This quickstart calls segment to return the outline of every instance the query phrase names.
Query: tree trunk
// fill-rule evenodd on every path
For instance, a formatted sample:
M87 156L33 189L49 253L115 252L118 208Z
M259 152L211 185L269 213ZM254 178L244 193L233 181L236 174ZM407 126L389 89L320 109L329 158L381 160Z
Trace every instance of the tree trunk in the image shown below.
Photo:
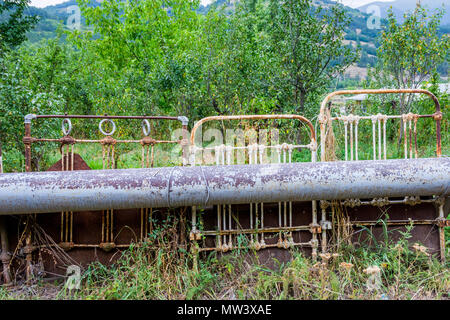
M306 95L306 91L302 90L300 90L299 102L300 112L303 113L305 109Z

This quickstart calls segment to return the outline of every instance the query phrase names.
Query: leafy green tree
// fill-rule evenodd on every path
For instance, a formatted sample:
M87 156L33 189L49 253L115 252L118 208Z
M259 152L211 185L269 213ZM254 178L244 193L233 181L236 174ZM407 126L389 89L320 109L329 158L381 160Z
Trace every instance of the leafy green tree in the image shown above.
M381 45L378 50L378 61L372 81L372 85L377 86L388 86L398 88L420 88L423 82L429 80L436 72L439 65L446 60L448 61L450 45L450 35L446 34L439 36L439 29L440 22L444 13L443 9L438 10L433 14L429 15L428 11L424 8L418 5L412 13L405 14L403 23L399 25L391 9L389 10L387 27L381 34ZM400 101L400 110L402 113L410 111L414 95L403 95Z
M116 0L108 1L97 7L91 7L88 0L80 0L79 5L88 25L92 27L94 31L81 34L76 30L71 36L71 40L83 51L91 51L105 68L106 76L114 78L113 84L120 79L139 97L140 113L172 113L176 111L182 114L189 102L186 92L189 85L188 73L199 69L195 64L195 53L198 49L199 27L200 20L199 16L195 11L199 4L199 0L187 0L122 1Z
M342 73L349 66L356 61L359 53L343 44L345 28L349 25L350 21L341 5L335 4L324 10L321 6L317 6L309 0L270 0L270 6L272 17L272 22L270 26L273 30L272 41L272 47L280 53L279 67L282 72L280 76L280 85L285 88L283 100L294 103L296 112L304 112L307 100L314 97L328 86L332 77Z
M93 32L88 32L89 36L99 35L95 41L95 51L115 69L120 69L131 64L138 64L142 67L151 68L163 57L171 51L180 51L192 45L195 41L198 22L197 14L194 10L198 5L198 0L164 0L142 1L123 1L115 0L103 2L101 6L93 7L89 5L93 0L81 0L79 3L81 11L86 20L86 24L93 27Z
M46 55L46 49L41 49L39 55L33 55L34 49L25 47L11 52L0 58L0 140L3 144L3 150L5 154L5 170L10 171L22 171L23 155L24 150L22 140L24 129L23 123L25 115L30 113L45 114L60 112L64 106L64 100L55 88L53 78L60 67L55 54ZM34 149L32 161L34 168L40 168L42 158L45 152L45 146L38 146ZM32 127L43 135L53 133L55 129L51 127L50 123L36 122ZM48 54L52 52L47 49Z
M2 0L0 3L0 17L4 17L4 21L0 22L0 53L6 49L6 48L15 47L19 45L26 40L26 33L31 29L32 29L38 20L38 16L31 16L25 15L25 11L28 7L30 0Z
M332 76L343 71L356 58L356 53L342 44L343 30L349 23L340 6L333 7L325 12L306 1L285 1L247 0L241 1L234 6L211 9L206 16L196 13L198 1L165 0L132 2L113 0L96 7L88 6L90 0L81 0L80 5L87 24L94 29L89 33L73 32L70 38L83 51L90 51L101 64L105 82L122 83L132 91L141 113L176 113L196 117L217 113L294 112L303 111L308 97L312 102L323 92ZM105 100L118 99L113 105L123 105L120 93Z
M22 42L26 40L26 34L35 24L39 19L35 16L25 16L24 11L28 6L30 0L2 0L0 3L0 18L2 18L0 24L0 105L6 97L13 96L16 89L12 83L16 80L11 78L6 70L5 59L5 55L9 49L19 46ZM2 151L2 141L7 141L8 137L4 134L11 126L0 118L0 126L4 127L0 129L0 154ZM12 115L10 110L2 110L1 106L0 108L3 119L6 114ZM4 75L8 81L4 82Z
M274 79L276 54L270 44L270 35L267 26L270 19L265 1L243 1L236 6L235 12L231 15L227 12L228 8L224 7L210 10L207 15L202 34L202 42L206 50L203 54L202 62L203 68L203 77L205 85L205 106L211 106L210 110L218 114L257 113L269 113L273 111L271 107L268 109L263 107L268 102L274 106L270 101L276 99L278 91Z

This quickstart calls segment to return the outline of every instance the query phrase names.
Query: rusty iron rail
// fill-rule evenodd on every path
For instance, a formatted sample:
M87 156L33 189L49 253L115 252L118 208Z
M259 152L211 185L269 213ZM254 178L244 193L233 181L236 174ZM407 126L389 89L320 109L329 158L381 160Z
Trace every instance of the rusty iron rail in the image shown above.
M179 121L187 125L188 121L187 117L181 116L176 117L166 116L146 116L148 115L140 116L126 116L106 115L108 114L102 115L70 115L66 114L62 115L42 115L30 114L26 116L26 120L36 119L43 118L60 118L64 119L67 118L76 119L74 118L83 119L140 119L145 120L143 119L152 120L170 120Z
M195 124L191 132L191 145L195 146L195 139L197 130L199 129L201 125L207 122L213 121L230 120L263 120L286 119L291 119L298 120L306 124L309 128L311 135L311 140L316 141L315 131L313 126L311 122L306 118L302 116L298 115L284 114L286 115L242 115L220 116L213 116L204 118L197 122Z
M412 158L412 140L411 136L412 124L414 120L414 130L417 119L422 118L433 118L436 123L436 154L439 158L442 152L441 143L441 125L442 115L440 103L435 95L428 90L418 89L367 89L363 90L345 90L332 92L321 102L319 119L321 134L321 140L320 144L321 148L321 161L326 161L325 151L326 145L327 124L328 120L344 120L346 132L345 136L346 140L346 158L347 156L347 126L350 122L351 127L355 122L356 161L357 159L357 122L361 119L371 119L373 123L373 130L374 158L376 158L376 151L375 146L376 142L375 131L375 122L378 122L378 129L379 133L378 140L379 147L378 154L380 160L381 158L381 130L380 123L383 122L385 132L386 120L392 118L399 118L405 121L404 129L405 133L404 141L405 145L405 158L407 158L407 149L406 122L409 121L410 127L410 150L411 154L410 158ZM428 115L408 114L396 116L389 116L380 114L370 117L364 117L352 115L345 117L334 117L328 119L327 112L329 102L334 97L340 95L354 95L357 94L424 94L430 97L435 105L436 113ZM416 159L417 157L417 141L415 141L416 151ZM386 144L386 136L384 132L384 144ZM386 148L384 145L384 153L386 157ZM351 157L353 161L353 152L351 152ZM351 143L354 142L351 135ZM351 129L350 134L353 134Z
M139 143L145 146L152 146L161 143L180 143L183 147L183 159L184 165L187 164L187 146L188 118L181 116L177 117L161 116L126 116L102 115L43 115L29 114L25 116L25 134L23 140L25 147L25 168L27 172L31 172L31 145L36 142L58 142L64 145L72 145L76 143L100 143L104 145L112 145L118 143ZM140 140L120 140L114 139L108 134L103 133L106 137L101 140L75 139L69 135L71 130L71 123L69 133L58 139L36 138L31 136L31 124L33 119L63 119L63 128L64 126L64 122L68 119L96 119L109 120L115 126L115 124L111 121L115 119L130 120L141 120L145 121L152 120L168 120L181 122L184 135L183 140L176 141L164 140L157 140L147 137L150 133Z

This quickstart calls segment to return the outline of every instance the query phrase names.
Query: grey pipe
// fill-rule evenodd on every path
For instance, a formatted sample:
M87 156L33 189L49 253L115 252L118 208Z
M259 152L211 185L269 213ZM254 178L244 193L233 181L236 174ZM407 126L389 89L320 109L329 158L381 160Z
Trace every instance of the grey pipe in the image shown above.
M416 196L448 196L450 181L450 158L434 158L430 159L305 163L254 165L242 165L199 167L170 167L146 169L103 170L60 172L18 173L4 174L0 176L0 214L16 214L70 211L101 210L109 208L124 209L147 207L171 207L289 201L330 200L354 198L366 198Z

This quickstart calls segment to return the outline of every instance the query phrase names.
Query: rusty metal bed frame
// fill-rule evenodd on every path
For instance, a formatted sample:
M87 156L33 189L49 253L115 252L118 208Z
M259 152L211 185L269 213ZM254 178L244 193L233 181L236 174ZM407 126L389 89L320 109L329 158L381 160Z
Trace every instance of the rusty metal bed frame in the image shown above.
M371 124L373 160L388 160L387 148L386 125L388 121L400 120L403 124L403 155L405 159L419 158L417 139L417 120L431 118L436 122L436 156L441 157L441 127L442 113L438 99L428 90L404 90L383 89L379 90L348 90L332 92L322 102L318 119L320 127L320 149L317 144L315 130L311 121L300 115L263 115L217 116L203 118L194 125L189 137L188 118L160 116L30 115L25 116L25 134L23 140L25 147L25 172L32 172L31 154L33 144L44 142L60 144L61 160L54 165L54 169L60 171L78 170L74 165L75 157L74 145L85 143L100 144L102 148L102 168L115 169L115 144L141 144L141 168L154 167L154 147L158 144L176 144L181 146L181 165L186 166L204 166L203 152L214 154L207 164L225 166L234 164L234 154L243 154L244 163L252 164L279 163L291 163L293 150L308 150L311 154L310 162L316 162L320 150L320 162L327 161L327 137L333 130L333 124L342 123L344 127L344 161L359 161L358 130L363 123ZM237 249L249 248L258 251L262 249L273 249L310 248L313 258L317 257L320 248L322 253L328 252L330 246L329 232L338 226L331 218L335 214L336 202L317 199L307 203L280 202L276 203L251 203L243 205L220 204L211 208L191 207L191 230L187 230L191 241L191 248L194 254L213 251L223 253ZM228 142L213 146L198 145L196 139L204 123L214 123L234 120L243 121L260 121L287 120L298 121L306 127L309 137L308 144L277 143L273 145L258 144L257 140L243 138L240 145ZM367 227L372 228L379 226L379 220L369 219L364 220L358 219L358 208L362 206L381 209L390 206L400 209L414 206L425 212L430 212L430 206L436 206L436 218L403 219L399 218L387 219L385 224L391 227L413 224L419 226L437 227L439 234L439 252L441 259L445 259L445 244L444 227L449 225L444 212L444 197L425 197L405 195L405 198L349 199L339 202L349 213L348 227L357 228ZM343 115L333 116L331 100L334 96L357 94L424 94L430 97L435 104L436 112L432 114L368 115ZM56 245L67 251L76 248L99 248L108 253L112 248L125 248L130 245L114 243L115 208L105 209L101 212L101 240L99 244L75 243L73 237L73 212L60 212L60 242ZM149 121L181 121L182 140L158 140L151 137L151 127ZM32 137L31 122L39 119L61 119L62 137L54 139ZM46 248L34 245L31 225L36 221L36 214L29 213L23 232L26 236L23 251L26 256L26 279L32 279L33 253ZM90 119L99 120L99 130L103 139L78 139L73 137L71 119ZM142 121L142 139L113 139L116 128L115 119ZM139 208L139 241L144 241L152 228L152 208ZM1 259L5 270L9 270L10 257L4 253L8 250L3 247ZM2 246L8 246L4 224L0 223ZM294 239L295 234L309 234L307 241L302 241L301 235ZM108 132L103 128L107 122L113 129ZM296 216L308 216L307 220L295 220ZM269 151L274 156L270 159L264 155ZM4 272L6 282L12 281L7 276ZM266 221L271 214L273 221ZM202 215L203 210L209 214Z
M115 168L115 144L140 144L142 149L141 162L142 168L154 167L154 147L159 144L179 144L182 148L182 165L186 165L187 161L188 144L187 135L188 118L181 116L177 117L161 116L119 116L105 115L101 116L91 115L40 115L30 114L25 117L25 134L23 140L25 147L25 166L26 172L32 172L31 160L32 144L41 142L60 143L61 163L60 168L54 170L63 171L74 171L74 161L75 157L74 148L75 144L102 144L102 166L104 170ZM101 211L101 240L100 244L74 243L73 238L73 220L74 212L61 212L60 239L58 246L67 251L74 248L99 248L107 252L114 248L127 248L130 244L114 244L114 208ZM149 121L175 121L181 123L183 138L179 140L158 140L151 137L151 126ZM38 119L62 119L61 129L63 133L62 137L55 139L33 137L31 133L31 122ZM71 119L90 119L99 120L98 130L105 137L101 139L77 139L71 136L72 130ZM121 140L113 138L117 128L114 120L142 120L142 138ZM32 278L32 255L34 251L42 248L33 245L30 225L36 218L35 214L32 219L27 219L26 228L26 243L24 249L27 262L27 279ZM144 241L152 230L152 208L140 208L140 241ZM113 128L107 133L104 128L105 123L109 123ZM40 246L42 247L52 246L49 244Z
M247 164L265 164L265 152L270 149L276 152L275 163L292 163L292 152L296 149L300 150L307 149L311 152L311 162L317 162L317 145L314 128L311 122L303 116L285 114L287 115L255 115L215 116L202 119L196 123L191 132L191 150L190 157L191 165L196 166L198 157L197 152L214 151L215 155L215 165L231 165L235 163L233 152L242 152ZM293 225L293 211L292 202L278 202L278 222L277 226L268 227L264 225L264 203L249 203L249 219L244 218L245 224L239 216L237 206L227 205L220 205L216 206L215 230L199 230L197 219L197 207L192 207L192 230L189 237L194 243L194 247L197 252L208 251L226 252L233 249L242 249L246 247L258 250L268 248L282 248L286 249L298 246L308 246L312 248L313 255L316 255L318 246L317 235L320 231L320 226L317 222L317 202L312 200L312 223L308 225ZM309 130L310 140L308 144L297 144L279 143L275 145L257 144L257 137L248 137L250 143L246 145L244 136L240 145L230 144L223 144L212 147L198 146L195 140L198 132L205 123L215 121L230 121L232 120L295 120L305 125ZM293 232L310 231L313 237L310 241L298 242L294 241ZM213 246L206 246L205 237L217 238ZM266 243L266 238L272 235L278 236L278 240L274 243ZM245 235L251 239L236 239ZM202 239L203 247L197 245Z
M435 121L436 129L436 157L441 157L442 152L441 139L441 125L442 115L440 103L435 95L428 90L418 89L367 89L365 90L344 90L331 93L321 103L319 119L320 127L320 141L321 161L327 161L326 152L326 145L327 135L333 131L333 124L339 122L344 124L345 161L358 161L358 129L361 123L365 122L372 125L372 142L373 160L387 160L387 150L386 125L388 121L400 120L403 127L403 153L405 159L419 158L417 138L417 120L430 118ZM427 96L433 101L436 111L432 114L419 114L411 113L395 115L380 114L365 116L351 114L332 117L331 110L332 105L330 101L334 97L342 95L356 95L359 94L422 94ZM406 196L402 199L394 199L382 198L369 200L353 199L348 199L342 202L343 207L356 208L362 206L373 206L381 208L391 205L402 205L415 206L421 204L430 203L436 205L436 219L408 220L394 220L388 219L385 223L389 226L403 226L411 224L432 226L436 225L439 229L439 243L441 260L445 258L445 236L444 229L448 224L444 212L444 205L445 199L438 197L424 199L419 196ZM347 223L354 227L370 226L379 226L379 221L358 221L354 220ZM327 209L331 207L330 202L326 201L321 201L322 216L327 214Z

